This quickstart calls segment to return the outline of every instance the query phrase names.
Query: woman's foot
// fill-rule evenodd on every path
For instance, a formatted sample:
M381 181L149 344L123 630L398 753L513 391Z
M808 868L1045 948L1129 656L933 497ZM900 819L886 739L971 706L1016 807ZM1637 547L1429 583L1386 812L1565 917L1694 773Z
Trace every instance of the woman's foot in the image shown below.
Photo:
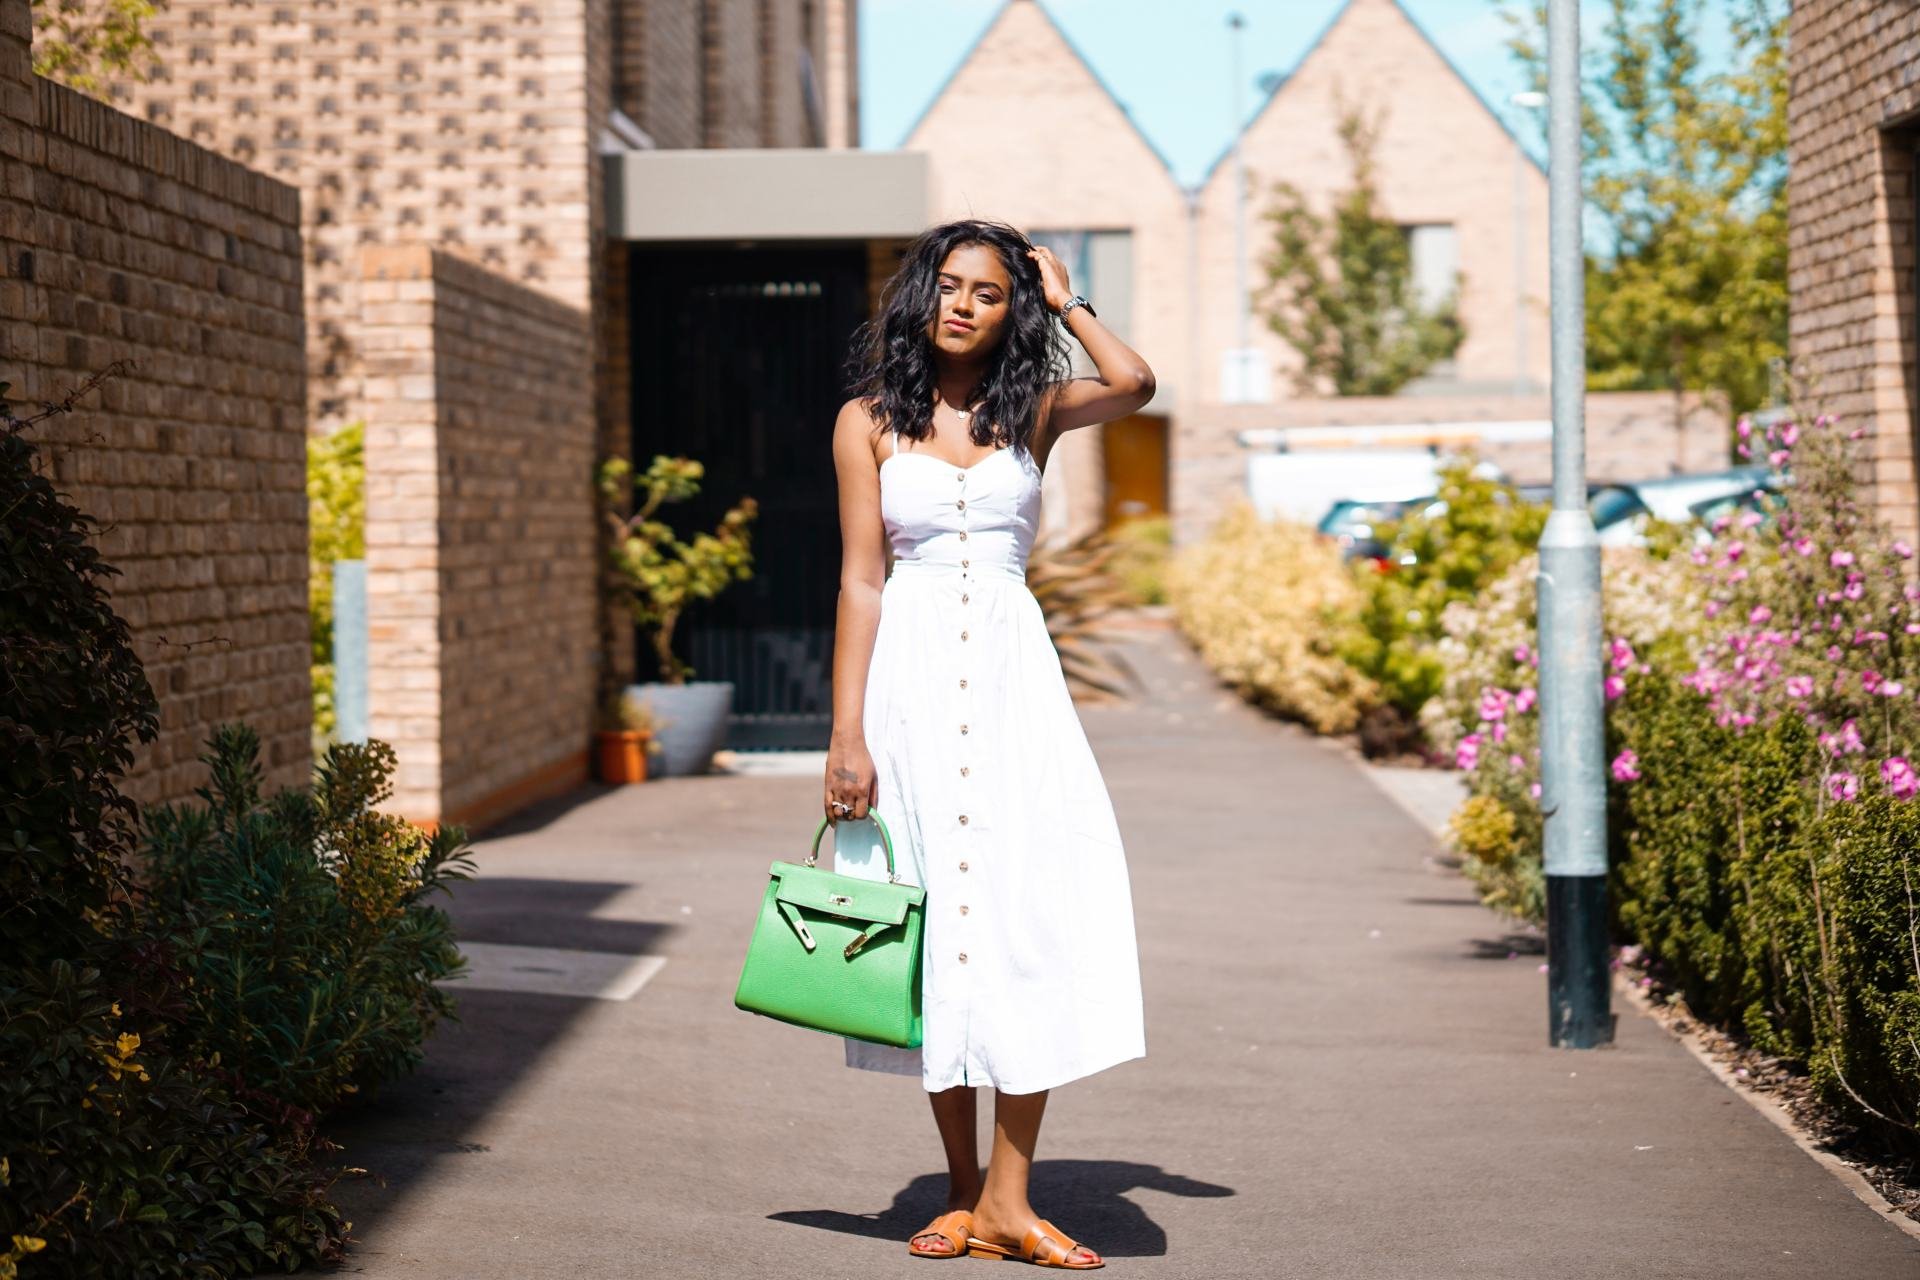
M1029 1205L1010 1212L984 1202L974 1208L975 1237L986 1242L1003 1246L1018 1252L1029 1228L1042 1220ZM1076 1264L1093 1264L1101 1261L1100 1254L1082 1245L1068 1252L1064 1260ZM1043 1255L1054 1250L1042 1245Z
M957 1251L948 1238L933 1231L927 1231L916 1235L910 1239L910 1249L915 1252L932 1255L947 1256L965 1252L964 1240ZM950 1193L943 1214L959 1210L971 1213L978 1198L978 1191L966 1194ZM977 1220L974 1229L977 1235Z

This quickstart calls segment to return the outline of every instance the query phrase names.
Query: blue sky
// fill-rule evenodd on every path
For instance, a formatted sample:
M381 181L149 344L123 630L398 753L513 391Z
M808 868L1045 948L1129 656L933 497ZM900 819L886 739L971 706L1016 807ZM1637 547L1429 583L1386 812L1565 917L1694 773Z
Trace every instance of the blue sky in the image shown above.
M1179 182L1193 184L1228 143L1234 128L1227 14L1236 10L1244 15L1245 108L1250 114L1264 96L1252 82L1262 71L1290 72L1344 0L1043 0L1044 6L1126 106L1141 129L1167 156ZM859 0L863 147L893 149L997 11L1003 0ZM1400 0L1404 7L1480 93L1538 155L1539 128L1522 118L1529 113L1506 102L1523 85L1503 42L1507 31L1495 0ZM1591 0L1581 8L1589 42L1597 35L1607 7ZM1709 53L1720 40L1709 35Z

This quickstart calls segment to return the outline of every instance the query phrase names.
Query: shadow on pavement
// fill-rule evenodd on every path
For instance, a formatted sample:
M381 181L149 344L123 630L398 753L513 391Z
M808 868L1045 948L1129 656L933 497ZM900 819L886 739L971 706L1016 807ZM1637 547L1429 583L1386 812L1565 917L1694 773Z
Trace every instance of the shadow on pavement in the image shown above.
M372 1226L447 1162L489 1149L467 1139L581 1019L605 1002L594 999L470 988L457 979L446 984L456 998L456 1019L441 1023L427 1041L425 1059L415 1073L395 1081L359 1105L333 1114L322 1126L323 1135L344 1148L332 1157L341 1165L367 1172L343 1177L334 1189L335 1198L354 1225L354 1239L365 1241ZM592 918L593 910L633 885L514 877L482 878L456 885L449 906L461 942L482 942L605 952L622 955L657 954L671 924Z
M1133 1162L1093 1160L1041 1160L1033 1163L1028 1197L1040 1215L1105 1258L1164 1256L1167 1252L1166 1231L1124 1196L1129 1190L1148 1189L1191 1198L1219 1198L1238 1194L1231 1188L1170 1173L1154 1165ZM769 1219L856 1236L898 1240L903 1253L911 1236L944 1210L948 1176L943 1172L919 1176L897 1194L892 1205L877 1214L864 1215L835 1210L785 1210L768 1215Z

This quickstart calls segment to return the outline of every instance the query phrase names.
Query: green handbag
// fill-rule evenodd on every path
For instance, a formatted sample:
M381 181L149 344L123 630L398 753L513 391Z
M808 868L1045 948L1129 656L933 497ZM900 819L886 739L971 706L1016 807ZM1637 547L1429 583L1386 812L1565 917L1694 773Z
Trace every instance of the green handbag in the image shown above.
M885 882L833 873L816 866L820 838L832 823L823 817L804 864L774 860L735 994L736 1007L800 1026L882 1044L917 1048L922 1042L920 969L925 888L898 881L890 835L876 811L868 810L880 832L890 874Z

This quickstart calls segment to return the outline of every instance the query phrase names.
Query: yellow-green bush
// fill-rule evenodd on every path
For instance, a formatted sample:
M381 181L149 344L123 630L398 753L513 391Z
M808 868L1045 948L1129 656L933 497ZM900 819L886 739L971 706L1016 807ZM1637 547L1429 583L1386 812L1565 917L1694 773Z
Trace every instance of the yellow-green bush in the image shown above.
M1204 539L1174 551L1166 565L1165 584L1177 623L1216 674L1250 700L1282 716L1300 721L1322 734L1355 729L1363 712L1377 701L1378 688L1339 657L1338 639L1358 613L1361 593L1335 547L1304 526L1281 521L1264 522L1250 504L1240 501L1228 510Z
M1116 549L1111 562L1113 571L1136 601L1147 606L1167 603L1164 575L1167 559L1171 552L1171 520L1165 515L1137 517L1123 522L1109 533Z

